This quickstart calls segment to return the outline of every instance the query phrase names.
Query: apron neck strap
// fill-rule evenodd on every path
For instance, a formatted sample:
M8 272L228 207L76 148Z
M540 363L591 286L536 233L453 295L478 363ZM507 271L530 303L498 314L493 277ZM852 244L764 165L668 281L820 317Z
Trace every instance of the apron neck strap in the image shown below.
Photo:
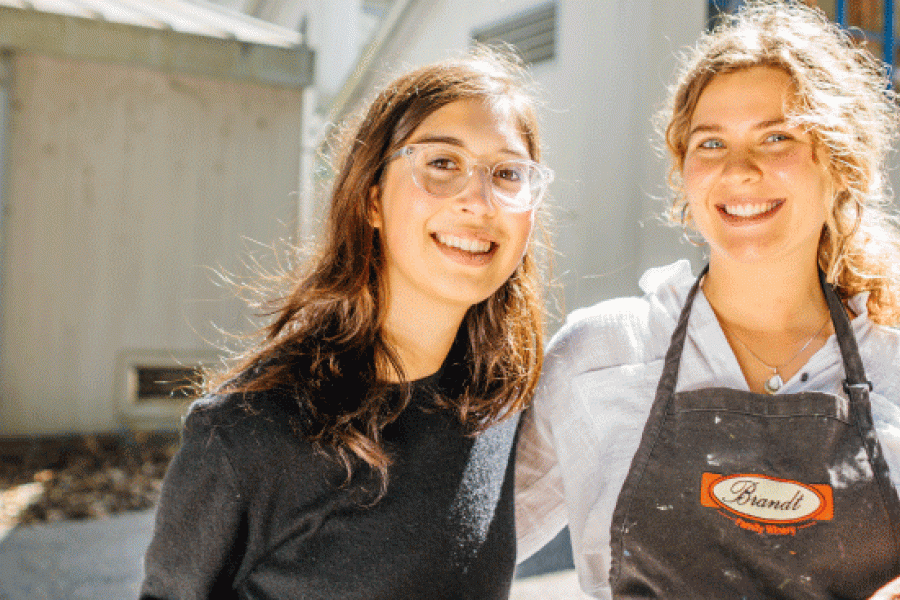
M666 405L667 399L674 393L677 382L683 348L686 337L689 318L693 303L703 278L709 270L708 263L700 273L691 287L680 315L679 320L672 335L670 343L666 353L663 371L657 387L656 404Z
M846 379L842 382L845 393L854 401L868 400L868 392L872 390L872 384L867 379L859 352L857 343L847 312L831 284L827 282L825 272L819 268L819 280L829 307L837 341L840 347L846 375Z
M833 288L827 281L824 272L818 269L819 280L828 306L843 360L846 378L842 383L844 390L853 401L868 401L868 392L872 389L871 383L867 380L855 336L845 309ZM703 278L708 273L709 267L708 263L700 273L689 292L666 354L663 372L658 388L658 393L672 394L675 390L691 309Z

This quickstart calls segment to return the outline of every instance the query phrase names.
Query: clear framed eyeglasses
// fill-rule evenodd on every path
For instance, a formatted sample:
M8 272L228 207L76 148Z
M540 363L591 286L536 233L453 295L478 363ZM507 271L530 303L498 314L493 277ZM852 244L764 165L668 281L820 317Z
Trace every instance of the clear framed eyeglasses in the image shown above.
M468 184L476 168L482 173L483 181L489 181L494 201L509 211L522 212L534 209L540 204L554 175L550 168L528 159L517 159L502 161L490 166L478 163L467 151L448 144L436 143L415 143L406 145L389 156L388 161L403 156L409 161L413 179L419 188L436 197L448 197L460 193Z

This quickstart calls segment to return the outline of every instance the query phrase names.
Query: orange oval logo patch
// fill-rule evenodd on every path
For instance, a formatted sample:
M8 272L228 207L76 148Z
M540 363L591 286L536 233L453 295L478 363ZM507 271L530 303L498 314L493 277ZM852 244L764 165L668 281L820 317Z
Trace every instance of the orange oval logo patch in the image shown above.
M756 474L742 474L726 476L705 473L703 477L702 504L722 508L734 514L760 522L781 524L802 522L814 519L832 519L832 497L830 486L824 485L813 485Z

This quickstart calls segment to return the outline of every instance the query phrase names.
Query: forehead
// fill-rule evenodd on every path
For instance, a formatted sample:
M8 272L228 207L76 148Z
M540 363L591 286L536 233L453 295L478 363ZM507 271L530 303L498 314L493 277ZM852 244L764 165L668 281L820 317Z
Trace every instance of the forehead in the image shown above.
M747 118L770 119L784 116L795 97L791 77L784 71L775 67L757 66L717 75L708 83L699 97L691 119L693 125L709 119L719 121L732 122Z
M419 124L409 137L409 142L416 142L428 137L444 137L457 139L468 149L479 153L506 152L529 156L528 149L518 116L507 102L491 103L478 99L467 99L453 102L444 106L432 113Z

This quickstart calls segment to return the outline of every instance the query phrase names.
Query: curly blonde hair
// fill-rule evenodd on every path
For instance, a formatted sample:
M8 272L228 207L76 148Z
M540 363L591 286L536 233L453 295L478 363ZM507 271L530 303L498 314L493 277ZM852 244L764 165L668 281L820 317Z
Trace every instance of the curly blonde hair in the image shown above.
M891 200L885 164L900 123L896 99L888 84L887 67L818 10L798 3L750 2L702 37L684 59L666 104L657 119L671 160L668 180L674 195L667 217L672 223L687 229L692 223L681 180L692 114L703 91L715 76L758 66L779 68L790 76L796 99L789 118L809 131L815 143L826 151L830 171L839 189L832 197L819 245L818 262L844 301L861 292L869 291L868 308L873 321L894 326L900 321L900 235L894 216L886 210Z

